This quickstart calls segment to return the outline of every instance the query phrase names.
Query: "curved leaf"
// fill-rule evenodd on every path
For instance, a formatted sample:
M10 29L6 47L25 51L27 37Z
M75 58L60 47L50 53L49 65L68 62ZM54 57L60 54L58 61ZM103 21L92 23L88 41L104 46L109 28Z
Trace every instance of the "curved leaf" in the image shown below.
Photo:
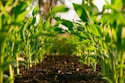
M33 10L32 14L33 16L37 14L39 11L39 6L37 5Z
M67 27L69 31L73 31L73 23L71 21L67 20L62 20L62 23L60 23Z
M94 34L95 36L100 37L103 35L101 28L102 27L99 27L93 24L89 24L90 30L90 32Z
M86 12L87 8L86 5L83 4L81 5L74 3L73 2L73 6L76 12L82 21L86 22L89 23L87 22L91 23L92 21L87 11Z
M50 9L48 16L47 14L47 17L50 17L56 14L57 13L62 12L66 12L70 9L63 5L60 5L60 6L53 7L51 11Z

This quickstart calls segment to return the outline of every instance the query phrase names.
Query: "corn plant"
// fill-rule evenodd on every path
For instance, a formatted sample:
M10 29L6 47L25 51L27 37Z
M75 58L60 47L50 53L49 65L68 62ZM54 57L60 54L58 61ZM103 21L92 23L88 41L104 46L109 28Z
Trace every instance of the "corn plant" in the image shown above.
M113 0L115 1L111 0L111 4L107 3L106 7L105 5L104 7L104 11L107 10L109 10L109 12L103 12L101 19L100 18L103 28L104 26L106 34L105 41L105 42L107 46L106 46L109 59L107 61L105 60L107 62L106 65L108 66L108 70L110 71L105 71L105 74L108 73L110 74L107 76L110 80L110 82L115 83L124 83L124 78L125 80L124 73L124 59L125 61L124 54L125 49L124 47L125 43L124 40L125 42L124 33L124 28L125 22L123 21L124 19L124 11L122 9L124 5L124 1L120 0L119 1ZM118 4L119 2L119 6ZM107 23L106 21L107 19Z
M100 60L99 60L101 68L102 68L102 74L104 77L102 78L107 80L107 82L114 83L124 83L124 62L124 41L124 12L123 8L124 4L124 1L120 0L119 1L115 0L111 0L111 4L110 4L106 1L107 4L104 7L102 11L103 12L98 12L96 6L91 2L93 1L83 1L81 5L73 3L74 8L82 22L83 26L87 28L86 29L85 32L83 29L82 31L84 35L74 33L78 36L82 38L80 39L86 40L87 42L82 44L89 45L90 45L90 50L89 47L89 46L87 46L88 48L85 48L85 50L87 51L83 52L87 54L86 56L84 53L83 57L84 62L89 65L91 61L95 63L96 64L98 60L97 57L97 56L102 59ZM94 60L92 57L93 54L90 53L94 53L94 57L96 57ZM101 16L98 18L99 14ZM87 32L88 34L85 33ZM87 40L89 40L88 42Z
M74 9L78 15L81 20L78 22L72 22L64 20L57 18L55 19L59 21L58 22L67 27L67 32L68 32L76 39L72 42L76 45L76 50L74 53L74 54L82 56L82 61L88 65L88 66L92 65L95 72L96 70L96 66L98 63L101 67L101 73L103 77L103 79L107 80L107 82L114 83L124 83L124 66L125 68L124 61L124 39L124 22L124 11L123 9L124 5L124 1L120 0L119 1L113 0L111 2L111 4L110 4L106 1L107 4L106 4L101 12L99 12L97 8L93 3L91 0L89 1L90 0L86 1L83 1L82 4L79 4L73 3Z
M27 8L29 1L30 3L30 0L28 1L23 1L13 0L3 1L4 0L0 1L0 83L3 83L4 70L9 69L10 74L9 79L10 77L10 83L13 83L14 81L14 76L13 65L12 65L15 55L16 52L14 51L15 47L14 49L15 44L16 36L14 36L14 32L15 33L17 29L16 29L20 23L20 22L24 20L25 16L29 11L27 10L26 12L26 6ZM20 7L20 11L19 9Z
M48 55L53 53L56 54L53 50L53 47L55 47L55 44L52 42L54 41L56 36L58 35L58 31L56 31L57 27L59 26L58 23L58 22L53 23L55 24L51 24L51 21L55 19L52 18L57 14L55 13L64 12L68 11L68 8L63 5L61 5L59 6L53 7L49 12L47 15L45 20L44 21L40 21L40 24L37 26L40 28L38 32L34 34L34 39L36 37L40 37L41 39L41 43L42 41L40 49L41 47L42 50L40 51L43 51L44 55ZM42 19L42 16L41 17Z

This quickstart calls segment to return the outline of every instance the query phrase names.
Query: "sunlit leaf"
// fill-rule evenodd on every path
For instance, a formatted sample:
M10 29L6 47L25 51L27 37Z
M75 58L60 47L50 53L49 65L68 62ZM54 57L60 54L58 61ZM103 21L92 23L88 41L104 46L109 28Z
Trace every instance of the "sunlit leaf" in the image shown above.
M8 6L12 4L14 0L8 0L6 4L6 6Z
M117 42L117 34L115 29L112 29L112 38L115 43Z
M22 13L17 15L16 20L17 23L20 22L24 21L25 16L27 15L29 11L24 11L26 12L22 12Z
M88 39L86 39L81 42L85 44L92 42Z
M120 64L122 65L118 65L117 68L118 69L122 69L120 68L125 69L125 64Z
M113 8L117 10L121 10L123 5L123 1L122 3L123 0L111 0L112 6Z
M93 24L89 24L90 29L91 33L92 33L96 36L101 37L102 31L101 33L101 28Z
M90 46L85 49L91 51L96 50L96 48L92 43L91 46ZM91 42L90 41L90 43L91 43Z
M50 19L49 19L44 23L43 28L46 30L50 29L51 24L50 23Z

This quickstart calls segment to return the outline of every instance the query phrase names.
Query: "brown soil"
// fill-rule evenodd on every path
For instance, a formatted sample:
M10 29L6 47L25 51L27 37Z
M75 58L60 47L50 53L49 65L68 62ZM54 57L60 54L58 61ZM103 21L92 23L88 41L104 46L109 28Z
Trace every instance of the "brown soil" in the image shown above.
M35 66L34 66L27 70L24 68L21 69L21 71L20 75L18 75L15 79L15 83L105 83L102 79L101 81L101 77L98 75L100 71L100 67L98 65L97 68L96 72L93 72L92 68L87 66L87 65L84 64L79 62L79 57L75 56L47 56L43 61Z

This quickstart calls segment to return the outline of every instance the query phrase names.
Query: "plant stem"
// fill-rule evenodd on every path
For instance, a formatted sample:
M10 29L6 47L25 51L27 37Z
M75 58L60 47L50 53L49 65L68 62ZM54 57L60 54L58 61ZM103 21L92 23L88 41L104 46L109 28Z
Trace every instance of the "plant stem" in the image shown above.
M18 53L16 56L16 65L17 75L19 75L19 64L18 57Z
M10 77L11 81L10 79L10 83L14 83L14 74L12 66L13 65L9 65L9 69Z
M0 83L3 83L3 71L1 67L0 70ZM4 57L1 55L0 60L0 66L2 67Z
M0 40L0 66L1 68L0 68L0 83L3 83L3 68L2 68L3 67L3 63L4 63L4 48L5 48L5 39L3 39L3 40L2 39ZM1 40L2 40L2 41Z
M87 57L87 63L89 67L90 65L90 57ZM88 56L90 56L90 52L88 50Z
M94 63L93 64L94 68L93 66L93 71L96 72L96 68L97 64L96 62Z
M123 68L120 68L120 70L119 81L120 83L124 83L124 78L123 80L124 74L123 76L124 71ZM124 65L124 51L119 54L120 60L119 66L120 65Z
M114 83L118 83L118 80L116 72L116 66L114 56L111 52L110 54L110 58L111 70L112 70L111 73L111 78L113 82ZM114 50L111 51L114 52Z

